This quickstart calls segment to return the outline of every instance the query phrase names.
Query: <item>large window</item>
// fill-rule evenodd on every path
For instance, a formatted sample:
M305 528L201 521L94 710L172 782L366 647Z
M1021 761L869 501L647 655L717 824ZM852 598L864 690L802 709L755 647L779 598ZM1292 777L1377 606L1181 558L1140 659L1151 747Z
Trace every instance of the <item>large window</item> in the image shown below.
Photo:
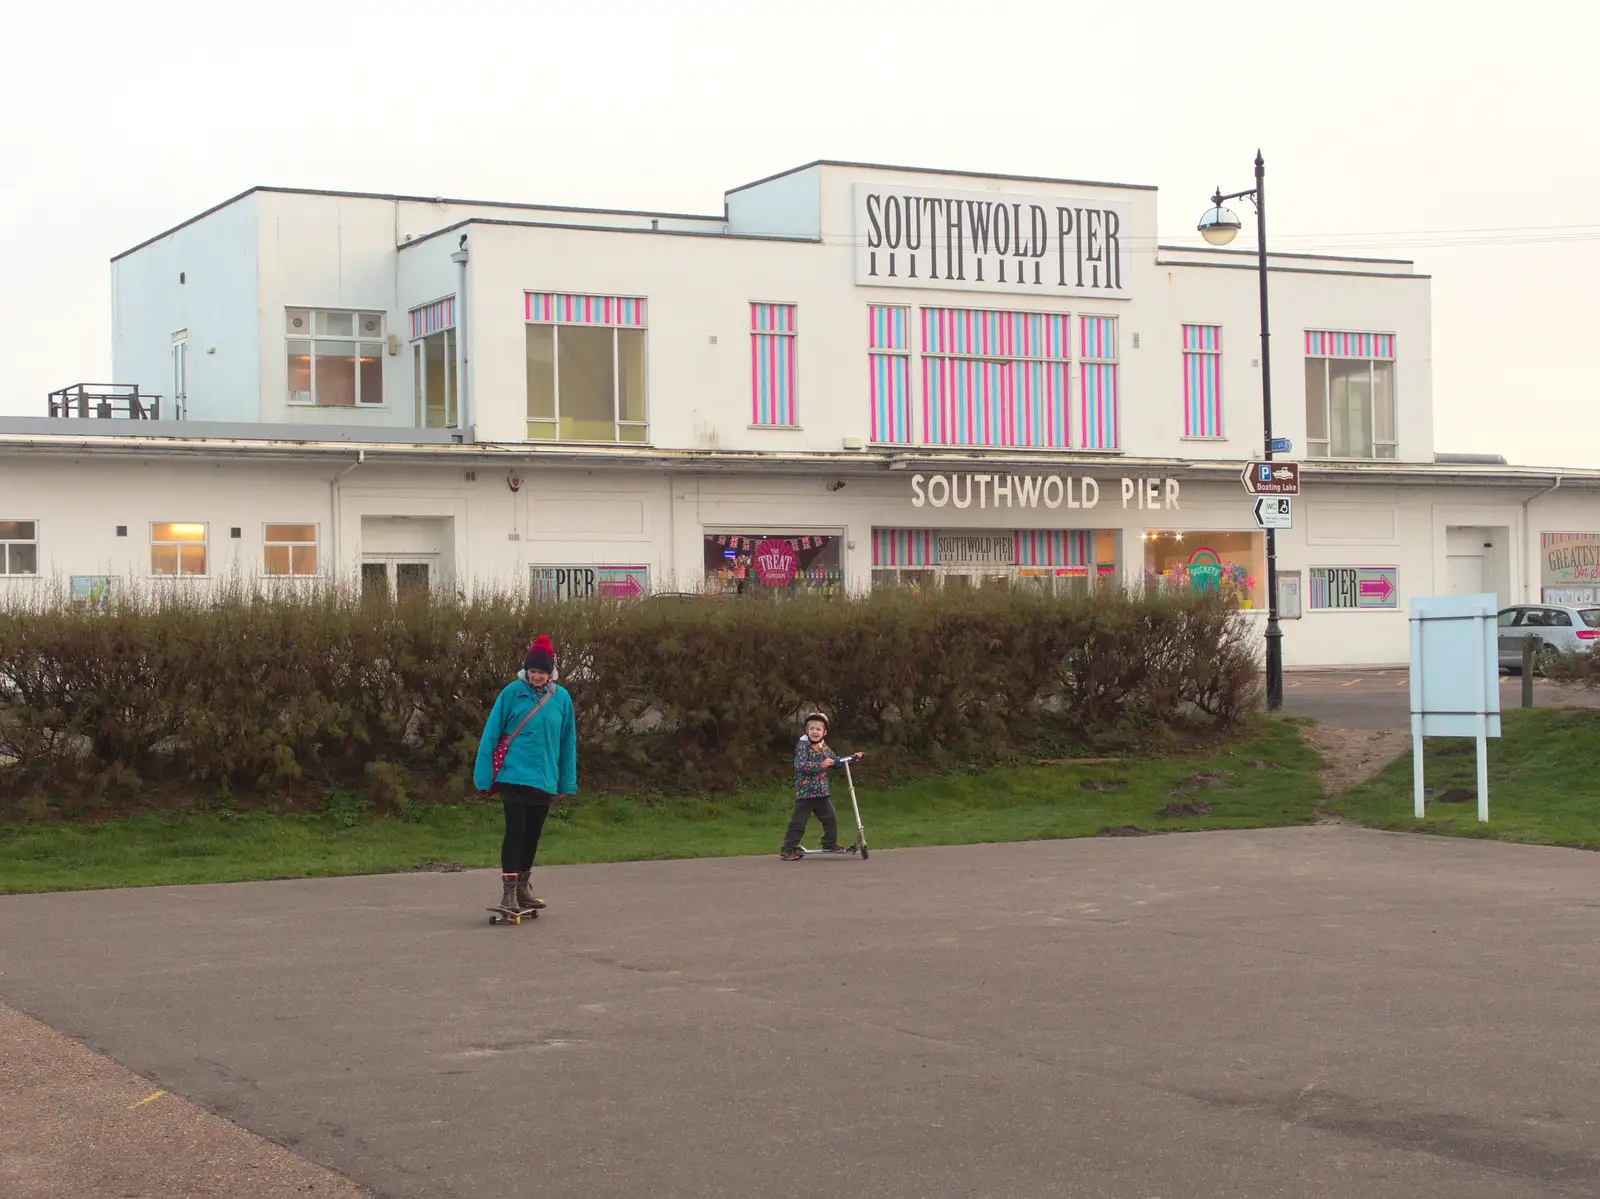
M1188 439L1219 439L1223 437L1221 390L1221 329L1219 325L1182 325L1184 418L1184 437Z
M790 304L751 303L751 373L752 377L751 424L755 427L793 428L798 425L796 375L797 347L796 305Z
M418 428L455 428L458 424L456 347L456 330L448 329L428 335L413 343L416 416Z
M413 309L408 313L413 350L415 419L417 428L457 428L458 423L455 297L450 296Z
M840 536L749 531L735 534L704 534L703 541L706 590L716 593L744 595L778 595L805 592L832 595L844 592Z
M203 523L151 523L151 575L180 577L203 576L207 573L207 525Z
M291 309L287 313L288 398L291 404L324 407L352 407L383 404L384 319L382 313L304 309Z
M1070 316L1053 314L964 309L926 308L921 311L924 438L929 445L1067 447L1069 443Z
M869 384L871 408L871 438L874 443L905 444L912 440L911 423L909 308L902 306L869 306Z
M0 520L0 575L33 575L38 573L37 521L9 520Z
M1392 459L1397 456L1397 424L1394 379L1395 340L1394 335L1307 331L1305 360L1308 456L1324 458Z
M264 554L263 567L265 575L277 577L304 577L318 575L318 529L316 524L266 524L264 528Z
M545 293L526 293L526 322L527 437L531 440L611 442L646 442L648 432L645 396L645 303L637 299Z
M1265 560L1263 535L1251 532L1153 531L1144 534L1146 586L1193 592L1219 591L1236 597L1242 608L1256 608L1265 606Z

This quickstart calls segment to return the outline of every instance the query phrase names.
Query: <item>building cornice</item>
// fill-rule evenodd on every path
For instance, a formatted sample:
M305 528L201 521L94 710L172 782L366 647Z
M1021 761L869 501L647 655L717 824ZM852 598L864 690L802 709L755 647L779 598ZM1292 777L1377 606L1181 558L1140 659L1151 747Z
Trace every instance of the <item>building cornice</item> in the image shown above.
M933 449L784 452L487 443L427 444L388 441L255 439L0 433L0 456L44 454L59 457L326 462L356 458L375 464L432 463L467 469L490 468L646 469L688 473L887 474L973 472L1114 474L1124 476L1167 476L1193 481L1238 482L1245 460L1213 460L1123 455ZM1300 462L1301 478L1308 483L1389 486L1425 483L1518 487L1547 485L1559 477L1564 488L1600 488L1600 470L1425 463Z

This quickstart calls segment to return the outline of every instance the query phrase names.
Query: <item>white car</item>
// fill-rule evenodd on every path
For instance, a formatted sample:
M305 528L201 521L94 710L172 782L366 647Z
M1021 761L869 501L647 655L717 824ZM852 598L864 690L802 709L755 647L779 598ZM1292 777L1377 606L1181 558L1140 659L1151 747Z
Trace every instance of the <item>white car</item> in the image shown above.
M1517 670L1521 669L1524 643L1531 640L1535 643L1535 667L1541 674L1559 654L1569 652L1587 652L1600 643L1600 607L1548 604L1512 606L1498 613L1498 657L1501 666Z

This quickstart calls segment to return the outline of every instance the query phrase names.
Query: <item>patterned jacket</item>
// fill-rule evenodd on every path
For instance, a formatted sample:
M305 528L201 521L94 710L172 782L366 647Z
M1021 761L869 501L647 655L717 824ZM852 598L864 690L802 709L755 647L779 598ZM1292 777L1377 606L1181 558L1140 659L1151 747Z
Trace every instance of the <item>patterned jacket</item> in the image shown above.
M842 757L830 749L825 741L814 743L806 736L802 736L797 745L794 760L795 775L794 780L796 798L825 798L830 796L830 784L828 770L821 764L830 757L837 763Z

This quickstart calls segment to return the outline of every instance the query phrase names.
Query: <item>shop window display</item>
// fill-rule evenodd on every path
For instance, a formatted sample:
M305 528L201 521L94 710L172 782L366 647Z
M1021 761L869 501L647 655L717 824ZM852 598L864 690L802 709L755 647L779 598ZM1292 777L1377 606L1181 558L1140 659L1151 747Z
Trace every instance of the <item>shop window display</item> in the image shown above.
M1144 535L1146 585L1201 593L1216 591L1235 597L1241 608L1251 609L1265 607L1265 577L1264 540L1261 533L1187 531L1183 532L1149 532Z
M803 593L833 596L843 594L842 539L836 535L750 531L735 533L706 534L703 540L706 589L713 593L732 595L787 595Z

